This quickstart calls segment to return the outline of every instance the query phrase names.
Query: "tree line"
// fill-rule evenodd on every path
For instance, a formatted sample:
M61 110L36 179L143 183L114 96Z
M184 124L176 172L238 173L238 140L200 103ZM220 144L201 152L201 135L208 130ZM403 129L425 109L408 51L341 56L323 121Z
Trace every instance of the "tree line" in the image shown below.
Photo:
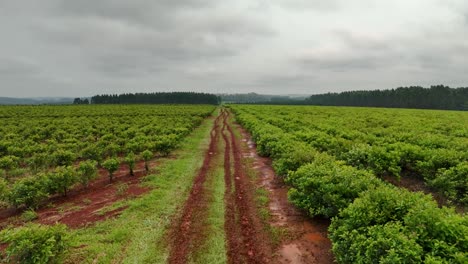
M339 93L332 93L313 95L306 99L304 103L310 105L343 106L387 107L394 108L407 108L430 109L463 110L468 110L468 87L464 88L452 88L442 85L438 85L428 88L424 88L420 86L400 87L395 89L385 90L359 91L350 91Z
M91 98L90 103L93 104L204 104L217 105L220 101L219 97L213 94L202 93L192 92L159 92L157 93L138 93L112 94L108 94L96 95ZM74 103L76 104L83 103L86 99L84 100L77 98Z

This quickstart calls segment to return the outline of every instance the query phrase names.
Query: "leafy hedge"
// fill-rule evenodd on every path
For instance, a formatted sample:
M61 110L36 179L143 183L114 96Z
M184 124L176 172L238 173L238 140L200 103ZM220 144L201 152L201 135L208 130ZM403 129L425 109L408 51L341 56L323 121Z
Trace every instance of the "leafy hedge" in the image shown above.
M291 108L289 116L286 106L275 112L264 106L251 107L237 105L232 107L238 122L251 132L260 154L272 157L275 170L279 175L286 176L286 180L291 186L289 198L295 205L305 210L312 216L319 215L333 219L329 230L337 263L468 263L468 216L455 213L453 209L439 208L432 197L419 193L413 193L387 184L375 176L390 174L398 177L402 169L419 173L429 185L442 191L448 198L461 202L467 203L468 154L464 150L467 142L455 137L450 140L440 135L420 138L412 132L392 133L377 129L374 135L346 130L342 117L332 119L329 115L346 112L333 109L323 110L334 125L307 121L303 116L304 108ZM371 125L363 128L372 132L374 126L389 126L391 119L369 117L362 118ZM453 124L454 134L461 129Z
M11 229L6 229L0 232L0 242L9 244L6 250L6 257L5 262L10 263L34 264L41 263L56 263L61 260L61 258L68 248L70 244L70 237L68 234L68 229L63 225L47 226L35 224L28 224L22 227Z
M334 218L329 229L336 259L340 263L418 263L422 262L435 263L468 263L468 218L459 215L450 209L444 208L440 209L431 197L420 193L414 193L393 187L380 187L364 193Z
M359 170L343 164L343 162L336 161L330 156L326 154L317 154L312 162L301 167L296 171L289 174L286 181L292 186L289 192L289 199L297 206L306 210L310 216L315 216L320 215L329 218L337 215L339 211L345 208L357 198L361 192L378 187L384 184L369 172L363 170Z

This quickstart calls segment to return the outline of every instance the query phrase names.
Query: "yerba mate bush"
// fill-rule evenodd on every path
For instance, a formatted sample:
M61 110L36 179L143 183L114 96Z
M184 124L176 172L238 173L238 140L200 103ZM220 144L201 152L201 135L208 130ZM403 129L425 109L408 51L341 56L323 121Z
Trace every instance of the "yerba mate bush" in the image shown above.
M312 216L318 215L331 218L330 234L336 259L340 263L468 263L468 216L458 214L452 209L440 208L430 196L397 188L378 178L389 174L400 179L401 171L411 175L419 175L428 185L437 189L450 200L466 204L467 181L465 164L468 160L468 113L460 112L390 109L324 107L232 105L231 109L235 112L237 121L251 132L260 154L272 158L275 170L290 184L289 199Z

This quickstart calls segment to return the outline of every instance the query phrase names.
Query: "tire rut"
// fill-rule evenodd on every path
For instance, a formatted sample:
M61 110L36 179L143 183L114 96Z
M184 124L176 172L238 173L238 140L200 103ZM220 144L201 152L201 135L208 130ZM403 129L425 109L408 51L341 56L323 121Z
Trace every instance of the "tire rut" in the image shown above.
M233 264L242 263L270 263L269 255L271 257L270 247L263 233L262 225L256 213L256 206L251 194L253 186L244 170L242 162L242 152L240 148L240 144L233 131L228 121L230 113L223 109L223 133L223 137L226 146L225 155L226 205L225 227L227 236L228 256L228 261ZM231 172L231 160L234 160L234 173Z
M208 209L208 201L209 194L207 194L204 186L209 172L213 169L213 160L218 150L218 146L220 133L220 123L222 117L220 114L215 120L214 125L210 133L210 142L209 147L204 157L203 165L195 178L190 194L184 205L181 217L173 227L170 232L170 250L168 263L175 264L180 264L187 263L191 254L206 240L206 234L204 228L204 224L207 217Z

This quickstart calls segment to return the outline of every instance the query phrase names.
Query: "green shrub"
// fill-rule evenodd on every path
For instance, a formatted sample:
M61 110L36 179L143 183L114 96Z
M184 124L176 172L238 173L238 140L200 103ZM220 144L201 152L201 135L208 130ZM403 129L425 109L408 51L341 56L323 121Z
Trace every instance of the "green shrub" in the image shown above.
M74 153L70 151L61 149L59 149L53 153L52 158L53 164L57 166L67 166L72 165L72 164L76 157Z
M130 174L132 176L134 176L134 170L136 163L136 156L133 152L129 152L131 153L128 153L124 160L127 165L129 166Z
M375 188L383 183L368 172L344 165L340 162L336 161L330 156L326 154L318 154L313 162L300 167L296 172L292 172L287 176L287 181L292 187L289 192L289 199L297 206L306 210L310 216L321 215L327 217L332 217L338 214L340 210L345 208L357 198L361 192Z
M385 186L364 193L349 206L341 211L338 216L333 219L329 229L335 256L339 263L420 263L421 261L442 259L446 263L465 263L457 260L468 260L466 254L468 250L468 218L459 215L447 208L439 209L432 197L419 193L414 193L393 187Z
M154 146L155 150L159 152L164 156L165 156L169 155L170 151L175 148L178 141L176 135L174 134L168 134L170 135L166 135L158 137L158 140L156 140Z
M83 186L88 187L90 181L94 180L97 176L97 162L93 160L89 160L81 162L77 170L78 178L78 180Z
M145 163L145 169L147 173L149 170L149 166L148 162L153 158L153 154L150 150L146 150L142 152L141 155Z
M436 177L428 182L429 185L435 188L443 193L448 198L453 201L457 201L463 204L468 204L468 162L463 162L449 169L441 169L437 172Z
M37 213L33 210L29 209L25 211L21 214L21 219L25 222L29 222L37 219L38 217Z
M38 175L34 177L28 177L20 180L14 183L10 190L9 196L8 198L11 204L17 207L23 205L27 206L26 207L34 209L38 207L41 202L49 195L46 184L48 181L44 175Z
M295 171L301 166L308 163L312 162L316 154L317 156L317 151L313 148L302 142L296 142L295 149L288 153L282 157L273 161L273 166L277 174L282 176L286 176L289 171Z
M0 176L0 201L4 201L3 202L7 201L9 194L8 182L2 178Z
M398 177L400 176L401 169L400 165L401 158L398 152L394 151L389 151L387 148L379 146L370 146L366 144L355 144L349 152L343 154L342 157L349 165L355 166L362 169L371 169L376 175L380 175L389 174Z
M114 158L110 158L103 162L102 166L109 172L109 179L111 183L113 179L113 173L118 170L120 163L118 159Z
M438 171L443 168L447 169L456 165L461 162L462 158L462 153L454 150L446 149L427 149L423 152L424 154L424 159L416 162L415 167L416 172L420 173L424 178L427 181L434 179Z
M421 246L416 243L415 239L407 235L402 225L398 222L391 222L383 225L375 225L363 230L348 230L341 233L339 238L335 237L333 238L340 241L333 243L333 251L338 263L386 263L390 264L397 263L421 263L421 257L423 250Z
M70 166L66 167L57 167L54 172L48 174L47 179L48 190L49 194L56 194L58 193L66 196L68 191L77 181L77 177L76 172L74 168Z
M98 147L94 145L90 145L86 147L81 151L81 155L84 159L93 160L97 161L98 163L102 161L103 151L104 153L103 149Z
M67 228L63 225L47 226L35 224L28 224L22 227L11 229L6 229L0 232L0 241L3 243L8 243L6 250L7 257L6 261L9 263L35 264L40 263L56 263L60 261L62 256L69 246L70 237L69 237Z
M15 156L9 155L8 156L4 156L0 158L0 169L3 169L7 171L17 168L19 165L19 158Z

